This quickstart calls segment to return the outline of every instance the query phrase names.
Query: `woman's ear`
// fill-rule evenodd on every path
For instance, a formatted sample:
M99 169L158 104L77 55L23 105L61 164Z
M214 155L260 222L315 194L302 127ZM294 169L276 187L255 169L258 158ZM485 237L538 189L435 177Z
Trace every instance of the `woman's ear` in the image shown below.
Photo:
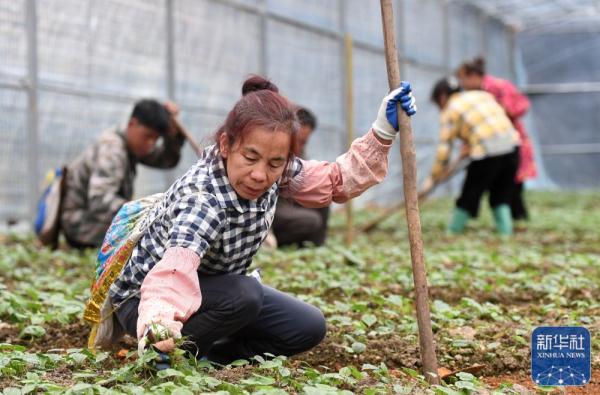
M220 153L223 158L227 158L229 151L229 140L228 136L224 133L222 133L219 137L219 149Z

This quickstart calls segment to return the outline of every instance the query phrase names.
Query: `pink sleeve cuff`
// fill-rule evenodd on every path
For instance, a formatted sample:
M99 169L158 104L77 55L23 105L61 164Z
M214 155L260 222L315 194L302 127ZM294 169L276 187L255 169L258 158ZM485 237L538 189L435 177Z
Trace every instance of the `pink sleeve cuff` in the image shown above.
M388 155L391 145L384 144L379 141L371 130L366 135L355 140L348 151L339 157L334 163L315 161L302 161L303 168L300 174L292 180L289 187L291 197L301 205L312 208L328 206L332 201L342 203L361 194L370 187L382 181L387 173L388 165Z
M197 271L201 260L196 253L191 250L180 247L174 247L166 250L162 258L149 272L144 279L141 288L141 298L138 310L137 335L140 339L149 323L160 323L168 328L175 337L179 336L184 322L194 313L198 310L201 304L201 294Z

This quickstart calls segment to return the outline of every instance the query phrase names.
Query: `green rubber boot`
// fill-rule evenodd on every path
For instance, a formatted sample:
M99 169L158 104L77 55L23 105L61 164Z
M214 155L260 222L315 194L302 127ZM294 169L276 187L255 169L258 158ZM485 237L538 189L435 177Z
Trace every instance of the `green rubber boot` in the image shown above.
M506 204L501 204L493 209L493 213L497 232L502 236L511 236L513 232L513 227L510 206Z
M459 207L455 207L450 223L448 227L448 234L457 234L462 233L468 220L470 216L467 211Z

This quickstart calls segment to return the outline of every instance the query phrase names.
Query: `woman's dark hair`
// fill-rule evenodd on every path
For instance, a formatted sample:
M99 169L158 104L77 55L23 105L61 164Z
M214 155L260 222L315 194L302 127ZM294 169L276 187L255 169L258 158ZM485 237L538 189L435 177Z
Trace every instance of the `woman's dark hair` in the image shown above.
M242 96L229 113L224 123L217 131L215 138L218 146L221 134L228 136L229 145L232 146L241 139L252 129L256 127L262 127L271 131L281 131L290 133L292 139L290 149L295 146L299 124L295 115L296 107L278 92L277 86L263 77L255 75L245 81L242 88Z
M462 72L466 74L475 74L483 77L486 73L485 66L485 59L481 56L473 59L473 60L462 63L457 72Z
M278 87L270 81L260 76L256 75L252 75L245 81L242 87L242 96L246 96L248 93L255 92L263 90L268 90L273 92L278 93L279 91Z
M289 133L291 137L286 168L290 165L293 149L297 143L297 136L300 125L296 116L297 107L280 94L276 85L261 76L253 75L244 82L242 89L242 96L229 113L224 123L218 130L215 136L215 140L219 148L220 136L224 134L228 137L228 142L230 147L240 141L254 128L261 127L270 131L279 131ZM282 182L287 182L286 178L287 170L283 172Z
M302 126L306 126L310 128L312 130L316 129L317 124L317 120L314 114L309 110L303 107L299 107L297 111L297 116L299 121Z
M162 136L167 135L170 125L170 115L164 104L152 99L144 99L137 102L134 107L130 118L134 118L141 124L157 132Z
M460 91L460 87L454 77L447 77L438 81L434 86L431 96L432 101L439 105L441 96L445 96L450 97L451 95Z

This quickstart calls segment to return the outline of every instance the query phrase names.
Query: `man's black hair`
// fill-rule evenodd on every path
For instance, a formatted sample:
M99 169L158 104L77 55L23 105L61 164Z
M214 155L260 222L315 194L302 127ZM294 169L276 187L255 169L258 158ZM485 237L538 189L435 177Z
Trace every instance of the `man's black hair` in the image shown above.
M170 122L170 115L164 104L152 99L144 99L137 102L134 107L130 118L134 118L143 125L158 132L162 137L168 133Z
M303 107L301 107L297 110L296 114L299 121L302 126L307 126L312 130L316 129L317 123L317 121L315 116L312 112L307 109Z

